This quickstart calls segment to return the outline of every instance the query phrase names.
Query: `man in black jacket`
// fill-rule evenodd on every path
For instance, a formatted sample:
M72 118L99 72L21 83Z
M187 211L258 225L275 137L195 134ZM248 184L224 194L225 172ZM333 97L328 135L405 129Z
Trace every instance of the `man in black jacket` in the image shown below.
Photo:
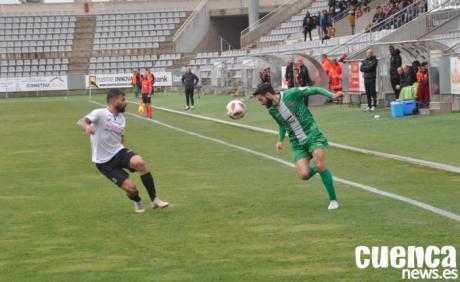
M312 37L311 33L312 29L314 29L316 25L315 26L315 21L311 16L309 12L307 11L306 15L303 20L303 28L304 36L304 40L305 42L307 38L307 34L309 35L310 41L312 41Z
M288 88L292 88L295 87L295 82L294 65L294 59L293 61L292 59L288 61L288 64L286 68L285 75L285 81L287 82Z
M378 62L376 56L374 56L373 52L370 48L367 52L367 58L361 63L360 71L364 73L364 80L365 88L368 104L368 106L365 111L367 112L369 111L373 112L377 105L376 81L376 77L377 69Z
M402 59L400 55L400 51L399 49L395 49L394 46L390 45L389 47L389 51L391 56L390 61L390 67L389 72L391 85L393 90L394 90L395 98L399 99L400 90L395 87L400 84L400 77L397 70L402 64Z
M187 72L182 76L182 84L183 84L185 88L186 100L186 105L185 110L189 110L190 108L190 101L191 103L191 108L193 111L194 107L194 96L193 98L194 93L194 89L197 84L198 84L199 80L199 79L196 75L192 73L191 68L189 68Z
M298 59L297 65L299 69L297 79L300 87L304 87L311 86L315 83L311 80L310 75L308 69L305 65L302 59ZM309 97L307 96L305 96L303 100L304 100L304 104L308 106L309 104Z

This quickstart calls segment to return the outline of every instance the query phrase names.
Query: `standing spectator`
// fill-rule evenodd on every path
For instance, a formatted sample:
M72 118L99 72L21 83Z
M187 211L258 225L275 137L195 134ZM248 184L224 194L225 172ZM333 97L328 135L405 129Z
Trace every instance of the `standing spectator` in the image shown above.
M325 10L323 10L323 11L320 18L320 25L322 33L321 34L322 36L320 38L325 34L327 33L328 19L327 11Z
M333 58L332 61L331 69L329 73L330 88L332 92L337 93L335 92L342 91L342 66L338 63L336 58Z
M364 80L365 88L368 104L368 106L365 111L367 112L369 111L374 112L377 105L376 80L377 67L378 63L376 56L375 57L371 48L367 52L367 58L363 61L361 66L360 71L364 73Z
M324 40L327 40L336 36L336 31L335 27L331 24L328 28L327 34L322 38L322 45L324 42Z
M298 78L299 86L304 87L313 85L313 81L311 80L310 75L308 69L305 65L303 60L302 59L298 59L297 66L298 64L299 71Z
M324 55L323 53L322 58L322 65L327 75L329 75L329 74L331 67L331 62L325 53Z
M356 21L355 8L349 12L348 19L351 29L351 34L354 35L355 33L355 25Z
M288 61L288 64L286 68L285 77L285 81L287 82L288 88L293 88L295 85L294 67L294 63L292 59Z
M430 98L429 76L428 72L429 68L429 66L427 62L422 62L420 69L420 70L417 74L417 79L419 84L417 90L416 94L417 108L429 108Z
M194 109L194 89L198 83L199 82L199 78L193 73L192 72L191 68L188 68L188 70L182 77L181 81L185 88L186 100L186 105L185 110ZM190 105L190 101L191 103L191 108Z
M271 83L271 71L269 67L267 68L265 68L261 73L260 71L260 75L261 83Z
M303 20L303 28L304 36L304 40L305 42L307 38L307 34L309 35L310 41L312 41L312 37L311 32L315 27L315 23L309 12L307 11L306 15Z
M318 11L317 13L316 20L316 24L315 22L317 30L317 31L319 38L323 38L323 34L324 36L322 29L321 22L321 18L323 17L320 11Z
M395 49L394 46L390 45L389 47L389 51L391 56L390 61L390 70L389 68L390 81L393 91L394 89L395 98L399 100L399 93L400 93L399 89L396 89L396 86L400 84L400 78L397 71L399 67L401 67L402 63L402 59L400 55L400 51L399 49Z
M335 16L336 2L336 0L328 0L329 13L332 17Z

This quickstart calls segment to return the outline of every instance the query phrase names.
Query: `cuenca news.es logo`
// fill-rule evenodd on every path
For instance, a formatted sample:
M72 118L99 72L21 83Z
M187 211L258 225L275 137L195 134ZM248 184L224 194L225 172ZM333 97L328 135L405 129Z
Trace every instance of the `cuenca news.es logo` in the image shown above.
M390 268L401 269L401 279L426 279L453 280L458 278L456 259L456 249L452 246L442 246L444 247L430 246L425 247L417 246L409 246L405 247L399 246L390 247L386 246L375 246L371 247L365 246L358 246L355 250L355 254L356 266L360 269L365 269L369 268L378 269L383 269Z

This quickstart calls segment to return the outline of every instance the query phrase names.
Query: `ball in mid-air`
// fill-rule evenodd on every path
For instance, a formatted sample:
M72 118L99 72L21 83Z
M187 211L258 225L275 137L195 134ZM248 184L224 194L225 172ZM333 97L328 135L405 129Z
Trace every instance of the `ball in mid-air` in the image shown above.
M246 106L242 101L238 100L233 100L229 102L226 107L226 112L229 117L233 119L239 119L243 118L246 112L247 107Z

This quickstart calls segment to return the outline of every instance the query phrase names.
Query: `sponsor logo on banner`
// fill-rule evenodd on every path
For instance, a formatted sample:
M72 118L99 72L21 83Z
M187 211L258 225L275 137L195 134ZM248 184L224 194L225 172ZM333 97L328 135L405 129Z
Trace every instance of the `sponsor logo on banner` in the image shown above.
M360 71L360 67L361 63L354 62L350 62L349 64L348 62L348 83L349 89L347 89L351 92L357 92L364 91L364 87L363 76L361 72Z
M95 74L97 75L86 76L86 88L92 88L128 88L132 87L132 74ZM154 85L155 87L166 86L172 86L172 76L170 72L154 72L155 80Z
M396 246L392 247L386 246L358 246L355 250L355 262L358 269L365 269L384 270L389 268L401 270L401 280L412 279L417 280L419 279L454 280L458 279L457 265L456 260L456 249L452 246L429 246L425 247L419 246Z
M460 59L456 57L452 57L451 60L450 64L451 66L450 76L451 90L452 94L460 94Z
M25 77L3 78L0 79L0 92L16 92L39 91L68 90L67 80L67 76L44 76L42 77Z

